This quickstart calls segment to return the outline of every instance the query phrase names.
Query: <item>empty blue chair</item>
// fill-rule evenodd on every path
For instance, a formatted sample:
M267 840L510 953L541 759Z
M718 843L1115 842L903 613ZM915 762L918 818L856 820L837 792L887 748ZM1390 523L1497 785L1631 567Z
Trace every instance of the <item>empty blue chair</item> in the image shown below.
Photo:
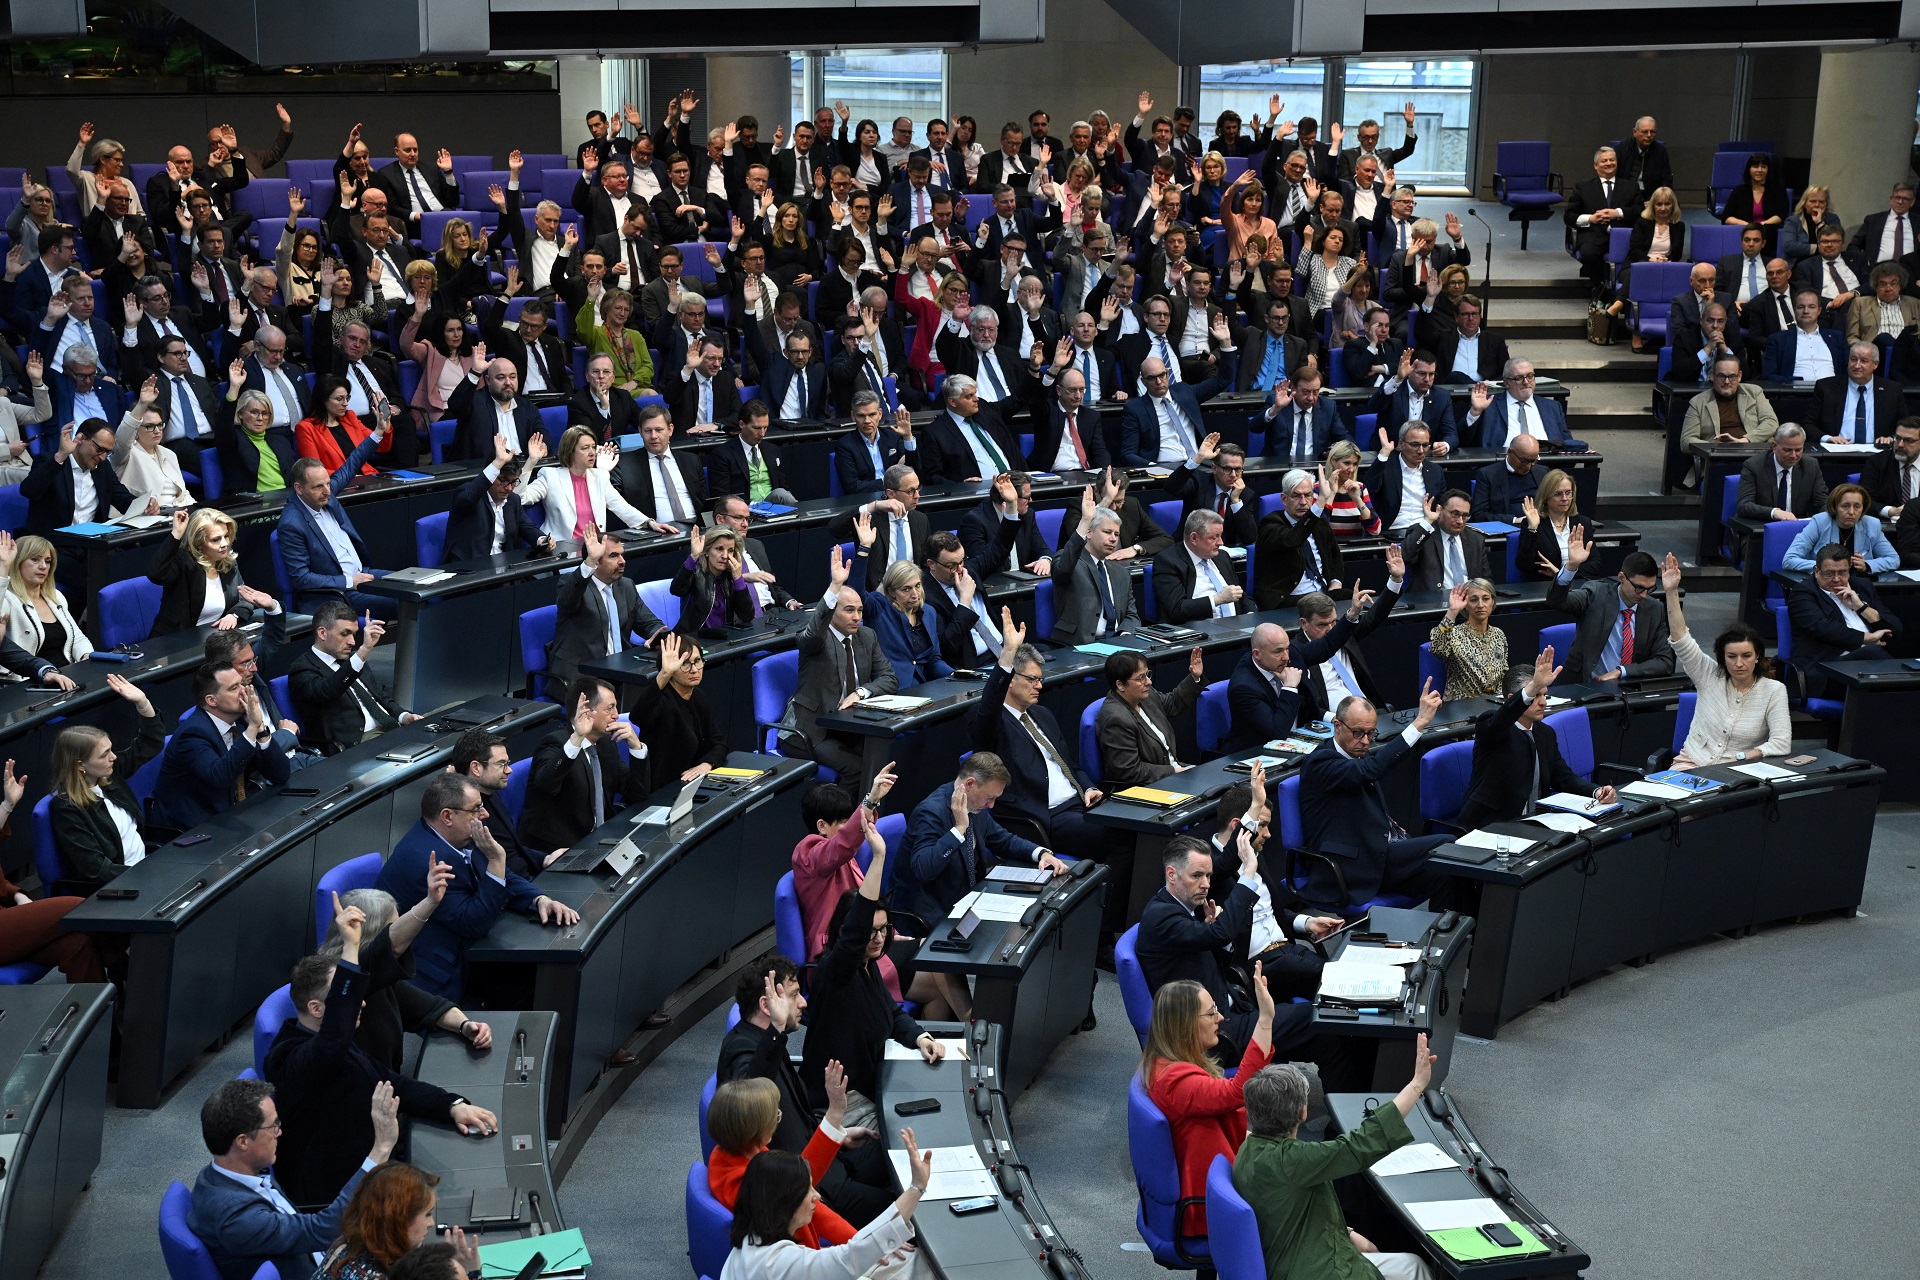
M539 410L542 428L550 438L550 452L557 452L560 439L568 425L568 407L564 405L545 406Z
M1462 806L1471 774L1473 741L1467 740L1446 743L1429 750L1421 756L1419 772L1419 806L1421 817L1430 824L1451 824Z
M429 424L429 441L432 460L436 464L446 461L446 451L451 447L457 431L458 423L453 420L441 420Z
M777 950L803 967L809 959L803 920L793 871L782 875L776 886L774 912Z
M1062 522L1066 512L1063 507L1049 510L1035 510L1033 514L1044 545L1051 548L1059 545Z
M1771 603L1784 601L1784 587L1770 575L1783 567L1784 556L1794 539L1809 522L1808 520L1772 521L1765 525L1763 531L1761 572L1766 575L1767 589L1766 599Z
M557 606L550 605L522 613L519 617L519 630L523 667L528 676L531 697L556 702L557 698L547 697L545 690L545 675L548 664L548 646L552 643L557 627Z
M209 502L216 501L224 495L224 476L219 457L218 449L214 447L203 447L200 451L199 464L202 495Z
M876 829L890 850L903 849L906 831L907 813L900 812L883 815L875 822ZM882 884L882 894L890 894L894 887L898 859L890 858L886 861Z
M1634 330L1644 338L1658 338L1665 346L1669 308L1672 298L1687 289L1691 263L1636 263L1628 281L1628 302Z
M0 528L9 531L17 531L23 527L27 519L28 503L21 494L19 485L0 486Z
M687 1176L685 1197L688 1250L694 1273L698 1277L717 1277L731 1251L730 1234L733 1218L731 1211L717 1201L710 1190L706 1163L702 1160L693 1162Z
M1565 667L1576 635L1577 623L1564 623L1541 628L1535 656L1549 647L1553 647L1556 664ZM1560 681L1566 683L1579 683L1584 674L1564 669Z
M422 517L416 521L416 563L421 567L436 568L444 561L445 546L449 513L441 512Z
M1723 553L1732 559L1734 549L1731 544L1731 530L1726 527L1736 512L1739 473L1735 472L1724 477L1720 508L1720 512L1723 529L1721 544Z
M1584 779L1590 780L1595 766L1595 759L1590 721L1587 708L1583 706L1565 709L1545 717L1544 722L1554 730L1562 757L1569 769Z
M290 676L283 675L272 678L269 682L270 690L280 710L285 718L294 718L294 710L290 695ZM138 784L140 775L146 773L146 766L129 783L144 801L152 786L152 779L148 780L148 793L140 793Z
M1079 723L1080 766L1097 784L1102 780L1103 774L1095 724L1102 699L1095 699L1082 712Z
M670 630L680 621L680 598L671 591L671 579L637 582L636 587L641 600Z
M1691 226L1687 230L1688 256L1693 263L1716 263L1723 257L1740 253L1743 227L1730 225L1706 224ZM1742 156L1738 158L1738 165L1743 167L1746 159Z
M1034 638L1044 639L1050 636L1056 621L1056 611L1053 598L1054 584L1050 579L1040 579L1035 584L1035 623Z
M1527 249L1527 236L1531 223L1552 216L1553 208L1564 201L1562 176L1551 169L1551 143L1544 141L1504 141L1496 144L1496 163L1491 185L1496 199L1509 209L1509 221L1521 222L1521 249Z
M698 1109L698 1129L702 1152L702 1161L710 1160L712 1151L716 1144L709 1131L707 1118L710 1106L717 1089L717 1073L709 1076L703 1086Z
M1697 694L1691 690L1681 693L1676 711L1676 723L1672 743L1672 749L1676 754L1684 746L1696 708Z
M1444 691L1446 678L1446 669L1444 660L1433 655L1430 642L1422 642L1418 649L1418 674L1421 689L1425 689L1431 683L1432 688Z
M1183 504L1181 499L1168 499L1149 504L1147 509L1154 522L1178 539L1180 535L1179 527ZM1152 599L1150 590L1147 598Z
M144 641L149 637L161 603L162 588L144 577L124 579L104 585L99 592L96 605L99 622L99 643L104 648Z
M1186 1208L1192 1204L1204 1204L1204 1197L1184 1198L1180 1195L1180 1171L1167 1118L1151 1100L1137 1072L1129 1077L1128 1110L1129 1152L1139 1197L1135 1225L1157 1264L1173 1269L1197 1269L1211 1266L1208 1238L1183 1235L1177 1228Z
M32 812L32 849L36 873L50 894L59 892L58 884L64 879L64 870L59 857L50 821L50 804L52 797L50 792L35 802Z
M1265 1280L1268 1274L1256 1214L1234 1186L1232 1176L1233 1165L1226 1156L1216 1155L1209 1168L1206 1187L1208 1238L1211 1259L1220 1280Z
M506 815L517 827L522 812L530 776L532 757L511 763L507 783L500 793L500 803Z
M257 1009L253 1034L254 1070L264 1080L264 1060L272 1043L287 1019L297 1017L297 1010L292 998L289 985L281 986L267 996Z
M270 535L270 555L279 592L279 599L284 609L291 611L296 607L291 586L291 580L280 551L279 532L277 527Z
M755 723L764 730L763 749L768 753L779 754L777 735L773 727L782 719L797 687L798 651L789 650L770 655L754 664L751 672Z
M221 1280L221 1275L204 1244L188 1227L188 1216L191 1204L191 1190L183 1183L177 1180L170 1183L163 1195L158 1216L159 1241L164 1260L171 1280Z
M1196 708L1196 744L1201 751L1212 753L1218 751L1229 730L1230 714L1228 702L1229 681L1221 680L1208 685L1202 692Z
M1115 971L1127 1016L1143 1047L1151 1019L1152 996L1137 955L1138 925L1126 929L1116 940L1114 950Z
M323 873L315 890L316 948L325 937L334 917L332 897L335 892L344 895L352 890L374 887L383 865L383 855L375 851L348 860Z
M1293 773L1281 779L1276 789L1276 808L1279 819L1279 832L1283 848L1298 848L1304 845L1304 834L1299 799L1299 774Z

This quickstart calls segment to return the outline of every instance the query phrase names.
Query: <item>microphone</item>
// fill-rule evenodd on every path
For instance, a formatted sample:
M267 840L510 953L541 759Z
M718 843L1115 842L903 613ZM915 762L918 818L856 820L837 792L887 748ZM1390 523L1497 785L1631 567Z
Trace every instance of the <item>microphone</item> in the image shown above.
M1473 207L1468 207L1466 210L1467 215L1480 223L1483 227L1487 227L1485 220L1481 217ZM1492 228L1488 227L1490 233Z

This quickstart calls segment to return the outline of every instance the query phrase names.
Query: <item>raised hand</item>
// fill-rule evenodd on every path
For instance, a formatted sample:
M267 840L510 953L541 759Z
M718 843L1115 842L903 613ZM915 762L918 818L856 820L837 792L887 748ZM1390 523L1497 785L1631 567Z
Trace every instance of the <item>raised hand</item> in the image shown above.
M877 535L871 512L866 510L860 510L855 517L854 524L859 546L863 548L871 548Z
M0 785L4 790L4 800L9 810L17 809L25 794L26 774L16 775L15 771L16 763L13 759L6 759L3 772L0 776Z
M1385 556L1390 578L1395 581L1403 580L1405 575L1404 553L1400 545L1395 543L1390 543L1386 549Z
M1592 553L1592 546L1581 526L1575 525L1569 532L1567 558L1567 568L1576 570L1586 562Z
M1474 384L1470 392L1470 407L1473 414L1477 416L1486 412L1493 402L1493 393L1486 382L1482 381Z
M1680 563L1675 555L1669 551L1662 566L1661 579L1662 588L1670 598L1677 598L1676 594L1681 586L1683 574Z
M850 566L847 562L841 546L836 543L830 548L830 581L836 591L846 585L850 572Z
M1441 508L1436 496L1429 494L1423 498L1423 515L1427 524L1432 525L1436 524L1441 513Z
M1542 648L1535 661L1533 677L1530 682L1531 690L1530 696L1537 696L1555 683L1561 674L1562 668L1554 664L1555 653L1552 646L1548 645Z
M1540 515L1533 496L1524 496L1523 501L1523 517L1529 530L1538 530L1540 522Z
M1458 584L1453 587L1449 593L1446 617L1448 622L1452 622L1457 615L1465 608L1467 600L1467 592L1464 584Z
M1433 687L1433 683L1430 677L1423 682L1423 687L1419 705L1419 711L1414 722L1416 728L1423 731L1432 721L1443 701L1443 694L1441 689Z

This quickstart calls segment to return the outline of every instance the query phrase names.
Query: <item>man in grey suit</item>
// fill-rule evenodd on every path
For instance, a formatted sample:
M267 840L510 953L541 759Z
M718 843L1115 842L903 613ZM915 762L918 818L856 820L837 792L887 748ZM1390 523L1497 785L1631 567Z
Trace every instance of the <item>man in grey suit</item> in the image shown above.
M853 568L836 544L831 551L831 583L799 641L798 683L789 708L791 727L779 739L783 754L812 759L836 772L841 786L857 796L864 781L861 742L820 730L815 722L821 713L847 708L865 696L895 693L899 684L891 662L882 653L876 631L863 625L864 608L862 594L846 585Z
M1675 667L1665 605L1654 601L1651 595L1660 582L1659 568L1650 554L1638 551L1627 554L1615 581L1595 580L1572 586L1575 576L1591 554L1592 546L1582 530L1571 529L1566 560L1548 590L1546 605L1577 618L1576 636L1564 661L1565 677L1574 682L1632 680L1672 675Z
M1056 621L1049 639L1059 645L1072 645L1137 628L1141 620L1134 606L1129 562L1110 558L1119 545L1121 517L1110 507L1096 505L1091 485L1083 491L1079 524L1054 557L1051 572Z
M625 578L625 550L621 543L589 528L584 541L585 558L578 571L563 575L557 594L557 618L554 638L549 646L547 681L559 688L569 687L579 677L579 664L590 658L605 657L630 647L630 636L641 635L644 644L652 644L667 628L642 601L634 584Z

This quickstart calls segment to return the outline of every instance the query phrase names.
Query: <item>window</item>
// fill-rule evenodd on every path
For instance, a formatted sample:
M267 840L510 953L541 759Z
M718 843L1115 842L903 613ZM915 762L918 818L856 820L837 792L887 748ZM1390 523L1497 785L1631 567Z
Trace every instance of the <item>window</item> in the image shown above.
M852 52L822 55L792 54L791 102L794 119L808 118L820 107L842 102L850 109L849 128L862 119L872 119L878 124L882 141L891 136L891 121L902 114L912 118L916 141L924 141L925 121L946 114L946 78L945 55L937 50L893 52Z
M1253 117L1258 115L1263 125L1268 121L1274 94L1279 96L1282 119L1295 120L1307 115L1321 121L1320 137L1327 137L1322 107L1325 87L1325 65L1318 60L1266 60L1235 64L1202 64L1201 86L1195 130L1204 146L1216 134L1215 123L1222 111L1235 110L1245 123L1244 131L1250 134ZM1171 106L1156 105L1156 113L1170 114Z
M1417 143L1413 153L1396 167L1396 179L1422 187L1465 188L1471 154L1470 129L1474 65L1471 61L1349 61L1344 66L1344 111L1349 147L1360 120L1371 119L1381 122L1381 148L1401 147L1405 131L1403 112L1408 100L1415 104Z

